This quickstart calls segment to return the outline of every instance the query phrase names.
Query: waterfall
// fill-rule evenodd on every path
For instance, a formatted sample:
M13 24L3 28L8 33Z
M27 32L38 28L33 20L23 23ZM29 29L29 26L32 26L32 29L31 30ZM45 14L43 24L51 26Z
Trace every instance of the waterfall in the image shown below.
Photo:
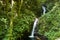
M34 31L36 27L38 20L38 18L36 18L34 22L32 31L30 36L28 37L33 38L34 38Z
M36 27L38 22L38 18L36 18L34 22L32 31L30 36L29 36L32 40L34 38L34 34L35 30ZM42 6L43 14L43 16L46 12L46 7L44 6Z
M44 6L42 6L43 14L43 16L46 12L46 7Z

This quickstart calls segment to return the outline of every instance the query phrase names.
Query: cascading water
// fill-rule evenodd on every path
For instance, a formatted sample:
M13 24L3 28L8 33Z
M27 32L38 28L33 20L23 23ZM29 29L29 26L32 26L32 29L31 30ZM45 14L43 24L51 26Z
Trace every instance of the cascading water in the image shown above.
M30 40L35 40L34 37L35 28L36 28L38 22L38 18L36 18L34 22L32 31L30 36L28 37L32 39ZM46 8L43 6L42 5L43 15L44 15L46 11Z
M44 6L42 6L43 14L43 16L46 12L46 7Z
M36 18L34 22L33 28L30 36L28 37L33 38L34 38L34 31L38 22L38 18Z

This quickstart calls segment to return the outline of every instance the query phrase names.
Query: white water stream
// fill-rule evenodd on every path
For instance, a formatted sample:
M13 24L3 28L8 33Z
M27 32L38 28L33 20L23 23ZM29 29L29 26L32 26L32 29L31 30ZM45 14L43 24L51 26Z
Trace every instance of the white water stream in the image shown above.
M44 6L42 6L43 14L43 16L46 12L46 7Z
M34 33L36 26L38 22L38 18L36 18L34 22L32 31L30 36L28 37L33 38L34 38Z
M38 22L38 18L36 18L34 22L32 31L30 36L28 37L33 38L34 38L34 32ZM42 5L43 15L44 15L46 11L46 8L43 6Z

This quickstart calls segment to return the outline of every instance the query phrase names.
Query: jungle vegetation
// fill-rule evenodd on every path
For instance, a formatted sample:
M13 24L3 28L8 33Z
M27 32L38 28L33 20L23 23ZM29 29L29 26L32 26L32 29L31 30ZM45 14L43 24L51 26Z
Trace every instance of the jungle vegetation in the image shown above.
M56 38L60 38L60 7L59 3L60 5L60 0L0 0L0 40L27 40L29 35L31 34L32 26L33 28L33 23L36 17L40 18L39 19L39 22L37 26L39 28L37 32L42 35L46 36L48 39L49 40L55 40ZM47 10L45 15L42 15L42 7L43 5L46 6L46 10Z

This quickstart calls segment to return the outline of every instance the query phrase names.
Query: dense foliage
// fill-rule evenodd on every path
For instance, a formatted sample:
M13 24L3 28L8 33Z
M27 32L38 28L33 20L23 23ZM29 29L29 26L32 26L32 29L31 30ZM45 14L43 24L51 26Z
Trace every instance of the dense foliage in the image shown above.
M38 25L36 26L40 29L38 29L38 33L43 35L47 37L48 39L49 40L55 40L55 39L60 37L60 7L59 3L60 5L60 0L52 0L54 1L50 0L12 0L14 1L8 0L0 0L0 40L22 40L27 39L27 37L31 34L32 26L33 28L33 23L36 17L40 18L39 19ZM45 15L42 15L42 10L43 12L42 7L43 5L47 7L46 8L47 11Z

